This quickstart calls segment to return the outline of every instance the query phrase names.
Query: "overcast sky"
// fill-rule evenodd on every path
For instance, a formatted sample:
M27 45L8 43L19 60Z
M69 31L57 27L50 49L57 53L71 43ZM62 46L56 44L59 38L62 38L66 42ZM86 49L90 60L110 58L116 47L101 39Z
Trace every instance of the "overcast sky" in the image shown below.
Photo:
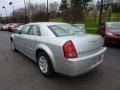
M24 7L24 0L0 0L0 13L2 13L2 16L5 16L5 10L1 8L3 7L1 6L5 6L7 10L8 14L9 15L12 11L12 9L13 11L12 6L8 5L10 4L8 3L12 1L14 5L15 9L17 9L23 7ZM47 0L30 0L31 2L32 3L46 3ZM61 2L61 0L49 0L49 2L55 2L53 1ZM29 0L25 0L27 3ZM95 1L96 1L97 0L95 0Z

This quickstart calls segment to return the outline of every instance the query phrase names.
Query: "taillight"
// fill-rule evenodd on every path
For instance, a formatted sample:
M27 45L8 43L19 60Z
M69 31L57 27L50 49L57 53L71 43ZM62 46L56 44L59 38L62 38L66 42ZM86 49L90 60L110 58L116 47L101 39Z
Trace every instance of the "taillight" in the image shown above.
M63 49L65 58L76 58L77 57L77 53L74 45L72 41L70 41L72 40L68 41L64 44Z
M113 36L113 32L112 34L111 32L107 30L106 33L106 35L111 36Z

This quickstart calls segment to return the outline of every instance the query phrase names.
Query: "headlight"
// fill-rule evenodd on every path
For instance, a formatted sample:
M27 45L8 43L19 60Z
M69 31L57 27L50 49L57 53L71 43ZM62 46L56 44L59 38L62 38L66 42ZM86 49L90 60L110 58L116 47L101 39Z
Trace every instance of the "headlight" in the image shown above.
M110 32L106 32L106 33L108 36L112 36L114 35Z

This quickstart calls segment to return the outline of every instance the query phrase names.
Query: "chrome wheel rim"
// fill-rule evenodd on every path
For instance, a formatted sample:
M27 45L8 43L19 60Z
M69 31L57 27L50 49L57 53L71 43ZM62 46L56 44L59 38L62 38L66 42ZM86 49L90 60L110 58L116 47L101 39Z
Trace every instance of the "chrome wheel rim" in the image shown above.
M15 50L14 42L12 40L11 45L12 49Z
M39 61L39 67L42 72L43 73L47 73L48 71L48 65L47 60L44 56L40 56Z

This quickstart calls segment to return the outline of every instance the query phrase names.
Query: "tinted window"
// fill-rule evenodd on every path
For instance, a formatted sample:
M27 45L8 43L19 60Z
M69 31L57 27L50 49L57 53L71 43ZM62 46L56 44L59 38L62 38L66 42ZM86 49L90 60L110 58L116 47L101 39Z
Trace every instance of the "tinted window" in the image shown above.
M28 34L30 27L31 26L26 26L22 28L21 31L22 34Z
M40 30L38 26L32 26L29 33L31 35L35 35L40 36Z

